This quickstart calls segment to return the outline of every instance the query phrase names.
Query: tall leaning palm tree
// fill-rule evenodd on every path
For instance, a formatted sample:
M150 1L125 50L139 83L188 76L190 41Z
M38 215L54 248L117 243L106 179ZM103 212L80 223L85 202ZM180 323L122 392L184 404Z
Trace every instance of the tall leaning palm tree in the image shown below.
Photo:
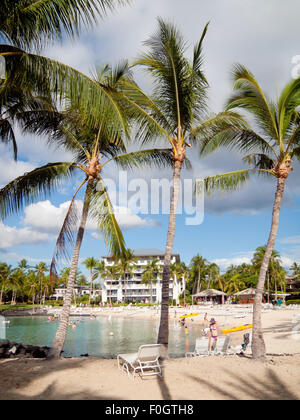
M248 169L206 178L205 183L206 191L210 192L214 189L236 189L249 179L251 174L262 174L276 181L277 188L274 202L271 228L264 257L261 265L254 304L253 321L253 339L252 350L254 359L264 359L266 350L262 332L261 315L261 305L267 271L275 244L279 225L280 212L287 180L293 170L292 163L293 158L300 160L300 78L293 80L285 86L276 102L269 101L255 77L248 69L241 65L236 65L233 72L235 94L229 99L226 110L230 111L236 109L244 110L254 117L253 128L249 124L246 129L241 130L236 127L230 127L217 136L210 138L208 132L204 149L208 153L221 146L240 149L244 156L244 161L251 165Z
M187 46L181 34L175 26L158 19L158 32L146 41L145 45L150 50L139 57L134 64L144 69L152 77L154 85L153 93L150 97L136 89L131 97L147 112L146 117L142 112L136 118L139 128L136 133L145 143L149 141L160 140L167 142L172 148L173 156L173 185L170 209L168 233L165 251L162 291L162 306L160 324L158 336L158 343L163 345L167 355L169 330L168 321L169 286L171 258L175 234L176 220L176 213L180 191L180 182L182 169L188 162L186 154L188 148L192 146L193 140L196 144L200 133L206 127L217 124L225 126L229 121L235 119L234 113L225 113L214 116L207 117L207 98L206 94L208 85L202 70L203 61L202 46L209 25L206 25L199 42L194 49L193 59L189 60L186 56Z

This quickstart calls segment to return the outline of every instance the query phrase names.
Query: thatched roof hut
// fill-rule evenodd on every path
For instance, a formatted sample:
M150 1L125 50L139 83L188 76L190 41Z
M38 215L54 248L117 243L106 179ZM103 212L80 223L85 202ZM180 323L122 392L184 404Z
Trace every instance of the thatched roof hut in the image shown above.
M194 298L207 297L225 296L227 295L223 292L218 290L213 289L209 289L207 290L206 290L197 294L193 295Z

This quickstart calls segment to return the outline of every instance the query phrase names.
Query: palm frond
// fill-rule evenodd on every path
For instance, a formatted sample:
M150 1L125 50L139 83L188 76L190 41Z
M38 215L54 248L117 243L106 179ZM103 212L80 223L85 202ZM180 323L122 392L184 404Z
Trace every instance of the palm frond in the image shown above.
M222 147L239 150L243 153L247 153L252 152L268 154L275 157L277 156L275 147L273 148L272 144L251 129L244 117L237 113L226 111L210 117L191 131L191 140L196 139L201 141L202 145L201 154L206 155L214 152L217 148Z
M22 0L1 0L0 25L0 36L9 42L22 47L29 47L33 46L40 47L48 40L52 40L56 38L61 39L63 33L73 36L78 34L82 26L89 27L96 22L98 16L103 17L107 14L107 12L127 3L127 0Z
M141 169L144 167L156 167L160 168L165 167L173 167L172 149L151 149L149 150L142 150L121 155L116 156L112 160L119 166L123 169L130 169L128 170L137 169Z
M197 180L195 183L195 194L203 194L204 191L209 195L216 192L225 191L230 192L235 191L238 189L249 180L249 176L250 170L243 170L207 177L201 180Z
M61 162L59 163L51 163L27 173L15 179L0 190L0 219L2 220L10 215L19 213L25 205L31 204L39 199L47 197L53 190L59 186L61 180L65 179L70 177L75 169L74 164L69 162Z
M91 218L97 222L98 228L100 232L103 236L106 243L112 255L118 258L122 256L126 251L125 241L121 230L118 224L116 217L114 213L114 209L109 197L107 190L101 177L97 186L98 191L94 191L91 198L90 207L90 214Z
M70 265L68 262L70 261L75 244L76 232L76 227L78 224L79 219L78 216L78 211L75 199L78 193L83 186L88 180L84 180L81 184L73 196L69 206L62 226L57 239L54 254L51 262L50 269L49 280L52 288L54 284L57 277L57 267L59 262L62 257L67 261L66 265Z
M278 101L278 116L279 122L280 138L284 141L286 137L287 132L291 127L294 123L294 117L297 108L300 104L300 78L291 81L291 82L286 85L282 92ZM299 120L297 125L299 125Z
M201 54L202 42L207 31L204 30L203 38L195 49L195 69L185 56L186 49L187 47L182 36L176 27L172 24L166 23L162 19L158 19L158 30L156 34L148 39L144 44L150 49L148 53L145 53L134 63L144 68L149 74L153 76L154 84L153 99L168 123L166 125L170 127L169 134L172 135L177 130L187 132L190 128L193 122L205 108L205 88L206 84L203 74L200 70Z
M295 148L293 150L292 157L296 157L300 163L300 147Z
M238 107L249 111L254 117L260 129L270 137L279 141L279 132L276 108L265 96L260 86L251 72L245 67L237 63L233 70L234 90L238 91L230 98L227 104L226 110L231 110Z
M256 169L269 170L273 169L276 163L276 162L267 155L261 154L252 154L248 155L243 158L243 162L244 162ZM260 173L264 174L264 171Z
M10 144L11 143L13 147L13 154L16 162L17 158L18 151L16 139L13 126L12 125L8 119L1 119L0 117L0 142L2 142L6 144Z

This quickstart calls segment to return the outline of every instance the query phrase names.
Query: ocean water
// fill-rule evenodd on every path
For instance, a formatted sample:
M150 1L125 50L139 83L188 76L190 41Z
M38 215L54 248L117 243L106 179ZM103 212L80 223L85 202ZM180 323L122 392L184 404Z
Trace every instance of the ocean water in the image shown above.
M136 352L140 345L156 343L159 325L158 321L138 319L118 318L109 319L100 317L95 319L91 319L87 317L75 317L70 319L71 322L76 323L76 330L69 326L67 336L65 343L63 356L68 357L77 357L87 353L90 356L106 358L115 358L118 354ZM49 322L46 317L12 317L7 319L11 322L6 330L6 337L8 340L29 345L44 346L50 346L56 332L58 326L58 322ZM196 337L200 337L202 327L189 320L187 324L188 330L188 335L184 328L179 326L178 321L170 320L169 349L169 357L183 357L186 351L194 351Z

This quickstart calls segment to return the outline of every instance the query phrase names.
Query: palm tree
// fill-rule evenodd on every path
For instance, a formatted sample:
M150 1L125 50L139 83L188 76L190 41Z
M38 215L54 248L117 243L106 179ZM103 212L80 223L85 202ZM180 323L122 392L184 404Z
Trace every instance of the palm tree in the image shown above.
M200 293L202 286L202 281L204 281L207 273L207 267L208 261L201 256L197 255L191 260L190 267L191 277L192 281L191 286L193 285L191 292L194 294Z
M159 28L157 33L145 42L150 51L141 56L133 65L143 67L154 79L154 89L151 97L137 89L131 91L132 97L146 113L141 112L135 117L139 127L137 131L138 137L146 143L155 139L162 139L171 145L173 153L173 185L170 209L169 224L165 254L162 287L162 304L160 324L158 336L158 343L164 346L165 354L167 354L169 329L168 318L170 267L176 224L176 212L179 200L181 171L184 165L188 165L186 154L187 148L191 147L191 142L196 142L209 127L223 127L236 120L234 113L224 113L217 116L211 116L205 120L204 116L206 111L206 93L208 85L202 70L203 59L202 54L202 45L209 25L206 25L199 42L195 47L192 62L185 57L186 45L182 36L174 25L165 22L159 18ZM239 127L242 121L238 120Z
M213 263L208 266L208 277L207 286L207 290L210 289L211 285L211 284L215 282L220 273L220 270L217 264Z
M150 287L150 302L152 305L153 301L153 284L156 284L158 276L161 272L160 265L159 267L160 260L156 258L154 258L150 260L146 266L142 276L142 284L149 285Z
M123 302L126 303L127 294L128 280L130 276L132 276L134 268L136 267L136 258L133 251L130 249L126 249L120 257L116 259L118 270L119 273L124 282L124 287Z
M221 189L234 190L247 181L252 173L263 174L276 180L277 188L274 202L271 228L265 254L261 265L254 304L253 319L253 342L252 347L254 359L265 359L265 345L262 332L261 317L261 305L267 271L276 240L278 230L280 213L287 179L293 170L292 163L293 158L300 160L300 116L298 109L300 102L300 78L288 83L281 93L276 103L268 100L261 87L251 72L242 65L236 65L233 73L235 94L229 100L226 110L230 111L237 108L248 111L253 117L257 128L256 132L249 125L247 129L230 128L226 129L218 136L212 133L213 138L207 137L204 149L206 153L215 149L220 146L236 147L245 154L244 161L252 166L248 169L206 178L205 183L206 191L210 192L214 189ZM245 120L241 116L241 122Z
M224 288L225 292L229 295L236 293L244 289L245 289L245 283L240 279L240 275L238 274L234 274L225 280L225 284Z
M0 295L0 304L4 303L3 302L3 296L6 291L9 287L11 276L13 272L13 271L11 266L6 264L7 263L1 263L0 266L0 282L1 286Z
M292 275L295 276L299 276L300 274L300 264L297 264L295 261L290 269L292 271Z
M184 306L186 303L186 291L187 285L189 281L190 275L190 270L188 266L183 262L180 262L178 268L178 273L177 271L178 279L183 279L184 283Z
M118 280L120 275L119 268L117 265L112 265L114 266L109 266L105 267L105 269L102 275L106 280L115 281L113 280ZM109 297L110 301L110 306L112 303L111 296Z
M99 281L99 291L100 293L102 288L101 285L101 277L102 279L105 275L105 269L106 269L104 261L99 261L99 259L95 268L95 274L97 279L98 277Z
M99 263L99 260L98 260L93 257L89 257L83 261L83 263L88 270L90 270L90 287L89 298L89 302L88 304L90 305L92 293L93 293L93 283L96 279L97 278L97 274L95 270L97 267Z
M50 282L56 275L56 263L60 256L68 257L67 244L73 248L73 257L66 295L60 323L49 357L58 357L62 349L66 335L75 278L77 270L79 255L85 227L89 213L92 218L96 219L103 236L113 255L119 256L125 252L124 238L118 225L111 202L102 177L103 167L113 162L125 169L139 168L141 165L156 166L170 165L170 151L163 149L155 149L126 153L124 140L129 134L128 111L130 105L119 100L124 82L132 83L126 63L113 71L107 65L92 78L74 71L75 75L82 81L85 91L71 91L68 100L71 104L65 112L52 111L41 115L30 114L26 123L26 129L38 133L48 134L50 139L73 151L76 160L69 162L51 163L30 172L14 180L0 191L0 209L2 218L20 210L24 205L32 202L52 191L60 179L65 179L78 170L83 174L84 178L73 196L64 222L57 241L55 253L50 269ZM76 196L85 185L86 187L82 213L76 240L74 226L78 220L76 209ZM86 97L92 98L95 102L93 108L91 102L85 103Z
M40 262L39 264L34 267L35 272L37 276L37 279L39 283L39 289L40 305L42 301L42 296L44 296L44 299L43 299L45 302L46 287L44 287L44 294L43 291L43 286L47 286L45 284L45 273L49 271L49 269L45 263L44 262Z
M267 275L268 297L268 303L270 296L270 286L274 283L275 296L277 293L277 286L276 279L278 271L282 271L282 267L280 265L280 253L273 249L271 257L270 256L269 266L267 270ZM253 257L252 262L254 268L257 272L259 274L261 266L265 256L266 250L266 246L262 247L258 247L255 252Z

